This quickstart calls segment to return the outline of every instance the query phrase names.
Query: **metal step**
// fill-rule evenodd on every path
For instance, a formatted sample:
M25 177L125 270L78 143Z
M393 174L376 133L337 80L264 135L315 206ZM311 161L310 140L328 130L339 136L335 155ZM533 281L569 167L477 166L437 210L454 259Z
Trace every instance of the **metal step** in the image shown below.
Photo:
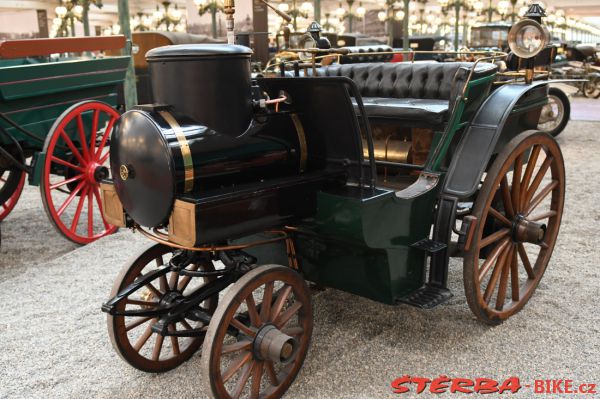
M399 300L399 302L408 304L423 309L431 309L446 301L452 297L453 295L449 289L437 286L426 284L419 289L406 297Z
M446 244L432 240L428 238L423 239L418 241L410 245L411 247L422 250L430 254L438 252L446 248L447 246Z

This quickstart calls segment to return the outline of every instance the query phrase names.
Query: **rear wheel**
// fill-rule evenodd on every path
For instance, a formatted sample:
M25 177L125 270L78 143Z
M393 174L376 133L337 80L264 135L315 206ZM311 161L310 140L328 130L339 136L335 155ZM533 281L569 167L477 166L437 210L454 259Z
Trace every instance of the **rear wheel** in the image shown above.
M499 324L522 309L533 294L543 275L553 252L561 221L565 190L565 175L563 158L559 146L553 138L542 132L526 132L514 138L497 157L487 175L474 205L472 215L478 219L477 229L472 243L464 258L464 282L467 301L474 314L481 320L489 324ZM492 230L488 229L490 225L498 226Z
M545 132L555 137L559 135L565 128L570 118L570 102L566 94L562 90L552 87L549 89L548 102L542 109L538 126L538 130Z
M58 231L70 240L80 244L86 244L116 231L116 227L108 224L104 219L100 197L99 184L102 179L109 177L109 138L119 114L107 104L94 101L87 101L75 105L66 110L53 125L45 141L44 150L46 156L43 166L40 188L45 210ZM85 121L89 121L89 126L85 127Z

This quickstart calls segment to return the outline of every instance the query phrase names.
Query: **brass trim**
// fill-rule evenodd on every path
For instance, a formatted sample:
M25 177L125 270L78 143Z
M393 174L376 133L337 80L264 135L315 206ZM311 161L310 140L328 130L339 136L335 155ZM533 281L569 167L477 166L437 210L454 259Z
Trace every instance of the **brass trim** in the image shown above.
M125 212L115 189L114 184L104 183L100 183L100 189L102 204L102 213L106 222L117 227L125 227L126 223Z
M174 132L180 146L180 148L184 165L184 192L188 192L193 189L194 179L194 170L192 154L186 137L180 125L168 111L159 111L159 113L168 124Z
M129 170L127 166L125 165L121 165L119 168L119 175L121 179L121 180L125 181L128 179L129 175Z
M307 144L305 132L304 128L300 119L297 114L289 114L294 124L296 131L298 135L300 150L300 172L304 172L306 168L308 152L307 154Z

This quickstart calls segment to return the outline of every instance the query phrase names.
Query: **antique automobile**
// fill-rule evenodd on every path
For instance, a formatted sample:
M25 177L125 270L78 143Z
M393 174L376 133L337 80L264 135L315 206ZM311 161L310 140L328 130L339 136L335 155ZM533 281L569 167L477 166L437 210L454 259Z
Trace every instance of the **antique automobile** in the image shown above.
M512 26L510 23L496 22L491 23L481 23L470 28L469 48L476 50L486 50L509 51L508 34Z
M72 38L9 40L0 43L0 220L4 219L15 206L21 194L27 174L29 183L39 187L45 211L57 230L68 239L80 244L85 244L115 231L117 227L107 224L103 219L100 204L99 181L108 176L108 142L113 125L119 115L116 108L119 103L117 92L124 79L130 56L120 56L120 49L125 47L125 36L96 38ZM110 57L93 57L89 55L111 50L119 51L118 55ZM60 54L59 58L51 58L52 54Z
M447 286L450 257L462 258L464 285L468 305L478 319L494 326L519 312L533 295L550 261L560 227L565 193L565 172L561 150L553 137L536 129L544 105L548 102L548 82L536 80L532 58L545 47L547 39L540 23L540 8L532 6L524 23L515 24L511 49L522 58L523 70L512 73L512 80L491 91L499 70L491 58L471 63L353 63L314 67L312 76L250 78L250 48L234 45L190 45L156 48L147 54L155 103L136 107L119 117L110 145L110 166L114 176L100 184L107 221L133 230L155 242L125 264L101 310L107 313L108 334L117 353L133 367L149 372L162 372L178 367L202 347L201 370L209 395L219 398L281 398L296 377L308 352L313 325L310 285L344 291L387 304L408 304L429 310L453 296ZM302 50L319 54L336 54L337 48Z
M577 79L581 81L575 83L585 97L596 98L600 98L600 58L598 54L600 50L596 45L586 44L576 44L574 45L562 44L560 56L556 56L556 62L552 66L552 77L559 79Z

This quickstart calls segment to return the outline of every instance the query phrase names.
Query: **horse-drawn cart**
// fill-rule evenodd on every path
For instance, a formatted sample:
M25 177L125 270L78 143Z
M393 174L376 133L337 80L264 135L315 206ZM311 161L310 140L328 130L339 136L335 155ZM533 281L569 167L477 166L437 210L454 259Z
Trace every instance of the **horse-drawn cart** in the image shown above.
M45 210L58 231L74 242L85 244L114 231L115 227L103 221L99 196L98 182L109 175L107 167L109 136L120 113L116 112L118 87L123 81L130 56L102 57L98 55L92 56L91 52L124 48L125 36L113 37L15 40L0 42L0 221L6 217L18 201L27 176L29 184L39 185ZM82 53L77 57L72 55Z

